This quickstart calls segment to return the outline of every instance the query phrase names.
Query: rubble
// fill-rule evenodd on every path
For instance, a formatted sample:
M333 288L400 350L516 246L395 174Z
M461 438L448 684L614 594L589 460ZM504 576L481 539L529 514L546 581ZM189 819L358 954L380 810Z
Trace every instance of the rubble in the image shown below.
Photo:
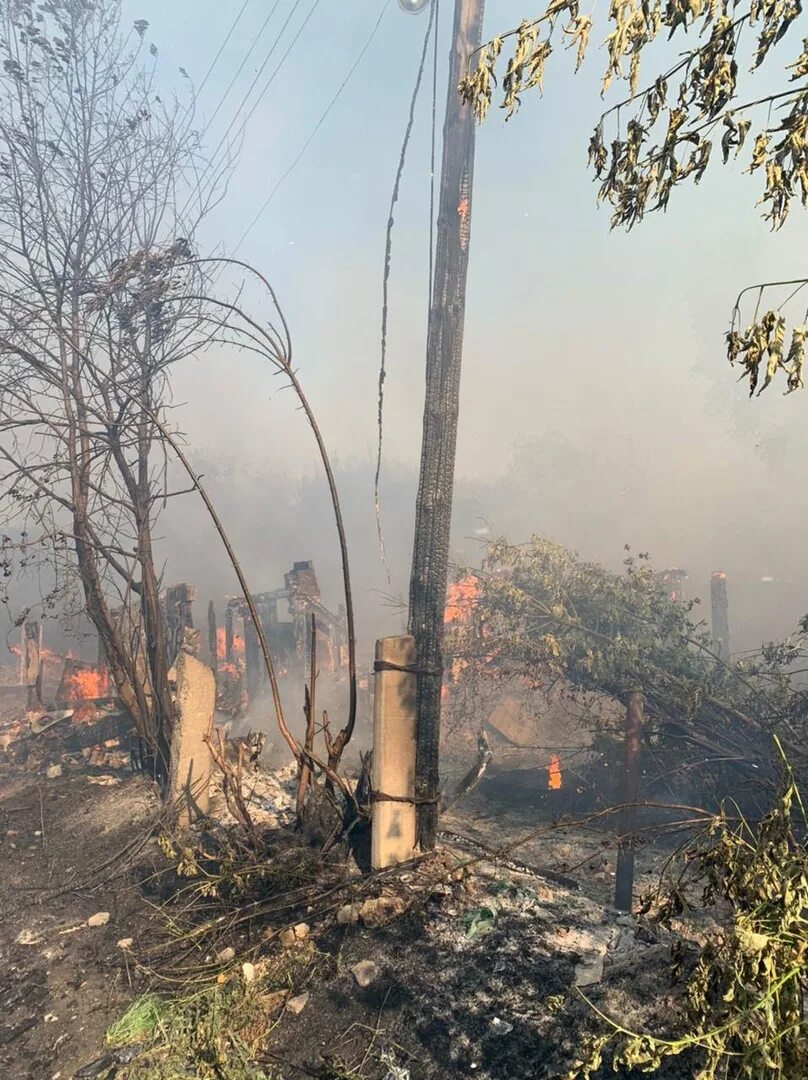
M96 913L88 918L87 923L88 927L95 928L107 925L110 919L110 912L102 911Z
M401 896L393 895L383 895L378 898L369 899L362 904L358 913L358 918L367 926L372 928L381 926L390 921L405 911L406 905Z

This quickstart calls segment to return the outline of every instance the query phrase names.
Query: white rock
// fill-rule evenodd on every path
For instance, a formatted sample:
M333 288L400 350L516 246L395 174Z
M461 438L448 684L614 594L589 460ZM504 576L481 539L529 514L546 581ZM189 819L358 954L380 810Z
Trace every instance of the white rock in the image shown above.
M339 909L336 916L336 920L339 925L349 925L357 923L359 919L359 915L362 905L354 903L345 905Z
M309 992L305 992L289 999L286 1005L286 1009L296 1015L301 1013L308 1003L310 997Z
M255 966L249 962L244 962L242 965L242 971L245 983L251 983L255 980L256 974Z
M96 913L88 918L87 923L88 927L101 927L109 923L111 913L102 911Z
M235 951L233 947L228 946L217 953L216 958L219 963L227 963L234 959L235 955Z
M129 937L120 939L117 943L117 947L125 951L131 948L133 942L133 938Z
M62 773L62 767L59 763L48 767L47 770L46 775L48 779L53 779L61 777Z
M352 966L350 970L353 975L356 982L362 988L368 987L379 976L379 968L373 961L367 960L363 960Z

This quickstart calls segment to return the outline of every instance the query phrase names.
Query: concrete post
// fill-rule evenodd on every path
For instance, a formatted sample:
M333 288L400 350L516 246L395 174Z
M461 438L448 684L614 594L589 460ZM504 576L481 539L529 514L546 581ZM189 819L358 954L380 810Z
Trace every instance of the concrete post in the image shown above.
M413 801L397 801L376 797L385 795L413 800L415 792L416 714L417 687L415 669L415 639L411 635L378 639L376 646L372 780L373 789L371 859L373 868L378 869L409 860L414 854L416 835L416 807Z
M181 651L176 660L176 716L172 733L171 760L168 794L169 801L177 805L180 826L187 825L192 819L209 811L209 788L211 772L211 754L206 740L212 733L215 704L215 677L210 668L196 657Z

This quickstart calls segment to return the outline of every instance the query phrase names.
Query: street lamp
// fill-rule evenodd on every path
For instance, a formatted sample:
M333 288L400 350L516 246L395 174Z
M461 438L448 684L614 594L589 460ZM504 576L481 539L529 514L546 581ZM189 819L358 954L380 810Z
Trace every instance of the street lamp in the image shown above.
M408 13L415 14L419 13L429 5L430 0L398 0L398 4L401 10Z

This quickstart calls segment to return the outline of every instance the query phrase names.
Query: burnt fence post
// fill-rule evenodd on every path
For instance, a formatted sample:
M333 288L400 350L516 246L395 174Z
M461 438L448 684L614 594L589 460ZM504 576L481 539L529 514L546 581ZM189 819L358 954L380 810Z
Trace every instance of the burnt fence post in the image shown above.
M615 887L615 907L619 910L630 912L632 907L634 876L634 848L637 817L637 802L639 787L644 709L643 697L641 691L634 691L629 694L626 713L624 745L624 757L619 794L620 810L618 821L618 848Z

